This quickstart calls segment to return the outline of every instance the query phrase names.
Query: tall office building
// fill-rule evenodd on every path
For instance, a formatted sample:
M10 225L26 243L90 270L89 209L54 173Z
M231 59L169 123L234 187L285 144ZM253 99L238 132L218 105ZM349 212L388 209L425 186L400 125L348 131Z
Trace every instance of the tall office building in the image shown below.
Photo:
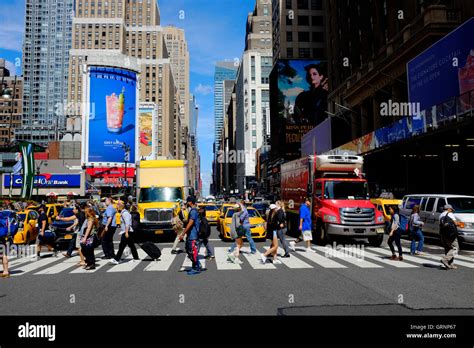
M15 131L17 140L26 140L45 145L49 141L57 139L58 130L64 126L64 116L61 112L62 106L66 101L68 90L68 73L69 51L71 47L71 40L74 0L26 0L25 30L23 52L23 74L24 78L23 91L23 113L22 128Z
M13 141L15 136L14 131L21 127L22 110L23 78L20 76L10 76L10 72L6 67L5 59L0 59L0 147L10 145Z
M266 0L257 0L254 11L248 15L246 34L246 42L241 64L238 71L235 90L236 102L236 121L235 148L238 153L245 154L244 161L238 161L236 168L236 176L237 188L241 192L251 188L255 180L256 152L266 141L266 123L268 116L270 99L269 92L269 77L272 67L272 51L271 6L270 2Z
M325 59L326 38L325 40L324 0L272 0L272 20L273 42L273 60L274 64L278 59Z
M224 87L223 80L235 80L237 72L239 66L237 63L228 61L218 61L215 68L214 83L214 102L215 124L215 152L219 151L219 146L221 139L222 130L223 126L224 112L224 106L225 102L224 97Z
M152 102L157 104L158 113L157 150L157 156L173 157L175 153L175 93L176 85L163 33L163 29L160 25L160 13L156 1L100 0L93 1L83 0L76 0L75 17L73 23L72 49L70 53L69 100L74 107L69 117L80 117L83 107L82 103L83 83L83 65L95 61L100 61L113 63L114 60L130 64L137 63L140 75L140 89L139 98L140 102Z

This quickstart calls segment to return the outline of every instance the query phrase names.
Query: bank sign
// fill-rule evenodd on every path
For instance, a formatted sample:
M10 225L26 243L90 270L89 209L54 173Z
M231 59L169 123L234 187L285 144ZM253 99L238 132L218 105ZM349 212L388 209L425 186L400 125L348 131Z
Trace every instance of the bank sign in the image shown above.
M34 181L34 188L79 188L81 185L81 174L59 174L57 175L45 175L35 176ZM13 175L13 187L18 188L22 187L22 175ZM4 175L4 187L9 188L11 179L10 175Z

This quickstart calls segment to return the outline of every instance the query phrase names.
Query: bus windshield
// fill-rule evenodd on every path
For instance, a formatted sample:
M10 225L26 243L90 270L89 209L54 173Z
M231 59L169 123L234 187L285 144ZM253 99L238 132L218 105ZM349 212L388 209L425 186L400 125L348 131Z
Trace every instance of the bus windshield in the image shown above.
M368 187L367 182L359 181L325 181L324 197L327 199L346 200L368 200L369 198Z
M165 202L176 202L178 199L183 200L182 190L176 186L176 188L172 187L156 187L152 188L141 188L138 201L140 203Z

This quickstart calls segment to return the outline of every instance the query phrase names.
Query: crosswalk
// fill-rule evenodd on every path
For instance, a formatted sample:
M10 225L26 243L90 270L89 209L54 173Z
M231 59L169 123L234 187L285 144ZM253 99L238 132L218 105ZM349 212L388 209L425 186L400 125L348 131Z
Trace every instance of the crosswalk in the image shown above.
M203 246L199 252L199 258L202 266L210 270L223 271L241 271L251 269L258 271L265 271L269 270L276 272L283 269L296 270L304 270L321 268L346 270L356 268L369 270L386 269L417 269L425 267L435 268L440 266L441 255L426 253L422 255L411 255L407 252L404 256L404 262L390 260L391 252L386 248L369 247L362 249L360 255L351 254L350 250L346 247L341 247L337 253L332 253L325 247L313 246L314 252L309 252L302 248L296 248L296 252L291 252L291 257L287 258L278 257L282 264L269 262L262 264L260 255L270 248L265 246L255 254L251 254L249 248L243 248L240 257L240 262L230 262L227 247L215 247L215 258L212 262L205 259L206 252ZM96 250L96 268L92 270L86 270L78 266L78 257L68 258L48 256L35 261L28 257L10 260L10 272L13 277L17 277L25 275L42 276L48 276L62 274L72 274L70 275L100 273L105 275L112 274L134 272L152 272L185 271L191 269L191 262L184 253L180 254L171 254L171 248L163 248L161 258L157 261L152 261L142 249L138 248L139 260L132 262L132 255L127 255L121 263L117 265L112 264L107 260L102 258L103 254L101 250ZM459 268L474 269L474 256L460 255L455 258L455 263ZM284 251L279 247L278 254L283 255Z

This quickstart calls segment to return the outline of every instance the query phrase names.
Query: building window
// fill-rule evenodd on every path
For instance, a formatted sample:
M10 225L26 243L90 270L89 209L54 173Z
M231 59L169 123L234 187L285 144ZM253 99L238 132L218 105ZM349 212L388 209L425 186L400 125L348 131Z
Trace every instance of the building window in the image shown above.
M288 31L287 33L286 31L287 38L287 42L292 42L293 40L293 35L291 34L294 34L290 31Z
M251 81L254 82L255 82L256 69L255 68L255 56L251 56Z
M288 26L293 24L293 20L291 19L289 15L287 15L286 18L286 25L288 25Z
M286 0L285 3L286 6L284 7L287 9L291 9L292 7L292 0Z
M309 16L298 16L298 25L301 26L307 26L311 25L309 23Z
M324 42L324 36L323 32L313 32L313 42Z
M287 58L293 58L293 48L287 48Z
M312 25L315 26L323 26L323 17L321 16L312 16Z
M322 0L311 0L311 9L314 10L322 10Z
M310 40L310 33L308 32L298 32L298 41L301 42L309 42Z
M322 48L313 48L313 57L311 58L319 59L323 59L324 57L324 49Z
M251 92L252 100L251 99L252 107L252 112L255 113L256 111L256 90L254 89L253 88Z
M299 48L299 58L310 58L310 48Z
M309 9L309 0L297 0L297 8L300 9Z

